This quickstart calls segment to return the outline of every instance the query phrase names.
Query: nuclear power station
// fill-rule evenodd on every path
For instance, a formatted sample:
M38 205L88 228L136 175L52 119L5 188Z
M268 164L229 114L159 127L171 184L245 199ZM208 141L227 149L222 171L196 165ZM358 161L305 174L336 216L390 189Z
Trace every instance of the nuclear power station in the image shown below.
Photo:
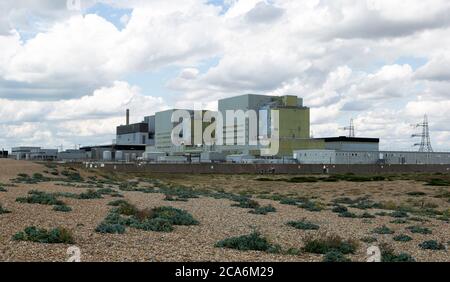
M433 152L427 115L422 122L414 126L419 132L412 135L413 138L420 138L417 151L380 151L380 138L356 137L353 118L348 127L340 128L348 132L347 136L337 136L314 138L310 136L310 108L305 106L302 98L290 95L284 96L273 96L249 94L218 100L218 112L198 111L190 109L173 109L157 112L153 115L145 116L141 122L130 124L130 109L125 109L124 125L117 126L115 139L109 144L98 146L89 146L63 152L35 147L14 147L9 157L19 159L42 160L126 162L142 161L152 163L209 163L225 162L229 163L316 164L330 165L339 164L415 164L450 164L450 152ZM181 144L174 144L172 133L183 121L173 119L173 114L182 110L189 118L189 125L184 124L178 136L186 141ZM213 142L208 143L195 138L194 134L190 135L190 129L200 128L202 132L212 125L216 124L213 134ZM268 155L263 153L267 148L263 141L267 141L276 135L276 150L274 154ZM229 122L226 118L229 111L239 113ZM257 125L256 129L251 127L252 112ZM217 124L219 116L224 119L218 128ZM206 115L217 116L205 121ZM258 142L251 142L252 135ZM273 128L273 122L276 118L277 124Z

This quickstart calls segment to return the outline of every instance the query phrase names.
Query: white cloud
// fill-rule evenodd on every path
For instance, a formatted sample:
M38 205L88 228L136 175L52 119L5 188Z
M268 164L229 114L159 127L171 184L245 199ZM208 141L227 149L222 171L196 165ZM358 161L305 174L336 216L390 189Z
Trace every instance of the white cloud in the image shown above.
M450 54L443 54L432 58L427 64L423 66L417 71L416 76L418 79L422 79L436 81L450 81Z
M132 86L125 82L115 81L111 87L103 87L95 91L91 95L69 100L40 102L32 101L13 101L0 99L0 114L3 118L0 122L0 134L6 143L12 146L18 142L24 142L29 145L31 140L49 139L45 142L39 144L47 144L55 146L61 144L75 144L73 139L79 139L79 142L98 139L103 136L103 142L108 142L114 138L115 126L125 123L125 109L130 108L132 116L131 122L142 122L143 117L168 108L162 98L147 96L143 95L140 89Z
M445 0L418 1L362 0L266 0L226 0L227 10L200 0L139 0L125 1L101 0L120 8L132 8L132 13L120 19L125 28L119 30L111 23L97 15L84 15L68 11L56 1L35 1L19 0L0 2L0 95L1 133L10 132L7 138L0 136L0 142L15 143L29 135L38 140L52 139L57 144L73 139L100 142L101 138L110 139L125 107L129 106L139 118L165 106L165 102L159 98L143 96L143 92L152 93L152 89L141 90L122 81L136 73L152 71L152 74L169 67L178 69L178 76L169 78L165 85L174 106L190 106L195 102L202 102L214 109L216 99L246 93L264 93L277 95L294 94L304 97L305 104L312 107L312 119L317 136L343 134L336 129L353 116L361 134L386 138L383 144L397 144L405 149L410 142L408 126L427 112L433 125L433 135L442 150L450 135L450 119L444 110L449 101L450 74L448 68L450 53L450 2ZM32 10L37 19L28 28L24 16ZM21 37L25 29L40 33L28 39ZM97 1L83 1L84 9ZM204 65L213 58L216 63ZM416 61L425 62L423 66Z

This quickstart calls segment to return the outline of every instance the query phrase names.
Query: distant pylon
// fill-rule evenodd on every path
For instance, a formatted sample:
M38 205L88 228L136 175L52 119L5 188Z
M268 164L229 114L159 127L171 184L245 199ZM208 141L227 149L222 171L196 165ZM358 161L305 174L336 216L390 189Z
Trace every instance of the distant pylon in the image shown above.
M350 125L347 127L342 128L340 129L348 131L348 137L355 137L355 130L354 121L352 118L350 121Z
M433 152L430 139L429 126L428 119L427 115L424 115L424 119L423 122L415 125L416 128L422 128L422 132L421 133L417 133L412 135L413 138L420 137L421 137L421 142L419 143L414 144L414 146L419 146L419 152Z

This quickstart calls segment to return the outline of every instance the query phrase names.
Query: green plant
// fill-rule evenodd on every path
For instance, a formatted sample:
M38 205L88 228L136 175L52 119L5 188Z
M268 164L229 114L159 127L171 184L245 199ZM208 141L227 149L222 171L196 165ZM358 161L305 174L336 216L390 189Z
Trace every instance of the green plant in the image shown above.
M365 212L358 217L360 218L366 218L364 219L372 218L376 218L376 216L366 212Z
M63 212L68 212L72 211L72 208L68 206L64 205L55 205L53 208L54 211Z
M408 220L402 219L397 219L390 221L390 223L395 224L405 224L409 222Z
M280 200L280 204L289 205L295 205L293 206L298 205L296 204L300 201L298 199L288 198L284 198Z
M411 233L428 234L432 234L432 231L426 227L416 226L410 226L405 229L408 229Z
M134 205L127 202L122 202L118 207L116 210L119 214L123 215L132 216L130 215L135 215L138 211L138 209Z
M352 240L344 240L337 235L328 235L324 233L316 237L310 236L305 239L305 243L303 249L306 252L320 254L325 254L332 251L337 251L343 254L348 254L353 253L357 250L358 246L357 242Z
M395 241L403 242L407 242L412 240L412 237L411 237L407 235L402 234L397 236L396 236L392 239Z
M346 197L341 197L343 198L337 198L333 200L334 203L339 204L353 204L357 202L357 201L354 200L350 198Z
M426 250L445 250L445 246L442 244L434 240L428 240L430 241L425 241L419 244L419 247Z
M293 177L285 181L292 183L311 183L318 182L318 178L312 177Z
M66 171L62 171L61 174L66 177L67 177L67 181L72 182L83 182L84 180L78 172L73 172L65 170Z
M142 221L137 220L133 218L126 224L129 226L133 228L139 229L147 231L164 232L170 232L174 229L171 222L167 219L161 218L155 218L145 219Z
M331 252L326 253L323 259L323 262L350 262L350 260L344 256L345 255L340 252L335 250L329 251Z
M171 224L176 225L195 225L199 224L199 222L193 218L194 217L187 212L186 211L171 207L159 207L152 210L154 214L153 217L156 218L160 218L168 220Z
M347 207L339 205L335 206L332 210L332 212L337 213L341 213L346 212L348 211Z
M172 195L170 194L165 194L165 196L164 200L167 201L186 201L184 202L188 201L188 200L184 198L180 198Z
M364 237L359 240L366 243L372 243L377 241L377 238L373 237Z
M339 214L339 217L350 218L357 218L358 216L354 213L346 211L347 212L343 212Z
M384 262L415 262L416 260L409 254L405 253L401 253L397 255L393 253L383 253L381 257L381 261Z
M49 205L64 205L63 201L58 200L55 195L47 193L34 190L27 193L30 195L27 197L21 197L16 199L17 202L24 203L36 204Z
M260 251L271 252L271 253L280 251L280 247L276 245L272 245L269 241L258 232L255 231L250 234L237 237L228 238L218 242L217 242L214 247L235 249L243 251L247 251L251 250Z
M386 226L384 225L381 227L380 227L373 229L372 233L381 234L392 234L395 232Z
M324 205L323 204L319 202L315 202L308 200L298 206L308 211L313 212L319 212L323 210L324 209Z
M417 191L412 191L414 192L410 192L406 193L407 195L412 196L425 196L426 194L425 192Z
M78 195L78 199L99 199L103 198L101 193L100 193L97 191L90 189L86 192L82 193Z
M113 206L119 206L123 204L127 204L128 202L125 200L114 200L116 201L112 201L108 203L108 205Z
M121 201L118 203L113 203L118 205L118 208L112 210L100 225L97 227L96 231L100 233L121 233L125 232L125 228L126 226L147 231L166 232L170 232L174 230L173 225L197 225L198 221L193 218L190 214L183 210L170 207L162 207L151 209L138 210L134 205ZM128 217L122 217L121 215L124 215Z
M0 192L7 192L7 190L3 187L0 186Z
M249 213L256 214L265 215L271 212L276 212L276 208L271 205L266 205L268 206L258 207L253 210L250 210Z
M33 177L31 177L27 174L23 173L19 173L17 178L16 178L12 180L15 184L16 183L35 184L41 182L47 181L48 179L43 177L42 174L38 173L34 174Z
M103 222L95 229L96 232L106 234L106 233L111 234L121 234L125 233L125 226L120 224L114 224Z
M6 214L11 212L10 211L2 207L1 203L0 205L0 215L2 214Z
M381 251L381 261L384 262L415 262L415 259L410 255L406 253L395 254L392 248L391 248L386 245L380 247Z
M437 178L433 179L431 179L426 182L426 185L431 186L450 186L450 182L446 180Z
M254 209L258 208L260 205L257 201L249 199L244 197L243 199L239 200L237 204L233 204L232 206L243 208L247 208Z
M64 228L59 227L48 231L45 229L39 229L33 226L25 228L23 232L19 232L14 235L12 239L16 241L28 241L41 243L54 244L70 244L74 243L73 235L70 231Z
M307 221L291 221L287 223L288 225L293 227L297 229L304 230L317 230L321 227L320 226Z

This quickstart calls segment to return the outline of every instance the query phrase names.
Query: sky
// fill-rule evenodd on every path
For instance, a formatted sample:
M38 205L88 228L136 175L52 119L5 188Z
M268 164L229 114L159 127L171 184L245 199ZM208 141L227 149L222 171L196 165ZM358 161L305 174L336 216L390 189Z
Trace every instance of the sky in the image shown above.
M115 138L115 127L125 122L125 108L131 109L131 122L140 122L143 117L168 108L194 108L194 103L202 103L206 109L216 110L218 99L249 93L273 95L296 95L304 98L304 105L311 107L312 136L319 137L346 135L343 129L353 117L357 136L381 138L381 148L385 150L416 150L413 144L421 141L410 136L420 129L413 127L428 114L432 144L435 151L450 151L450 1L444 0L211 0L3 0L0 4L0 149L23 145L70 149L80 145L93 145L109 143Z

